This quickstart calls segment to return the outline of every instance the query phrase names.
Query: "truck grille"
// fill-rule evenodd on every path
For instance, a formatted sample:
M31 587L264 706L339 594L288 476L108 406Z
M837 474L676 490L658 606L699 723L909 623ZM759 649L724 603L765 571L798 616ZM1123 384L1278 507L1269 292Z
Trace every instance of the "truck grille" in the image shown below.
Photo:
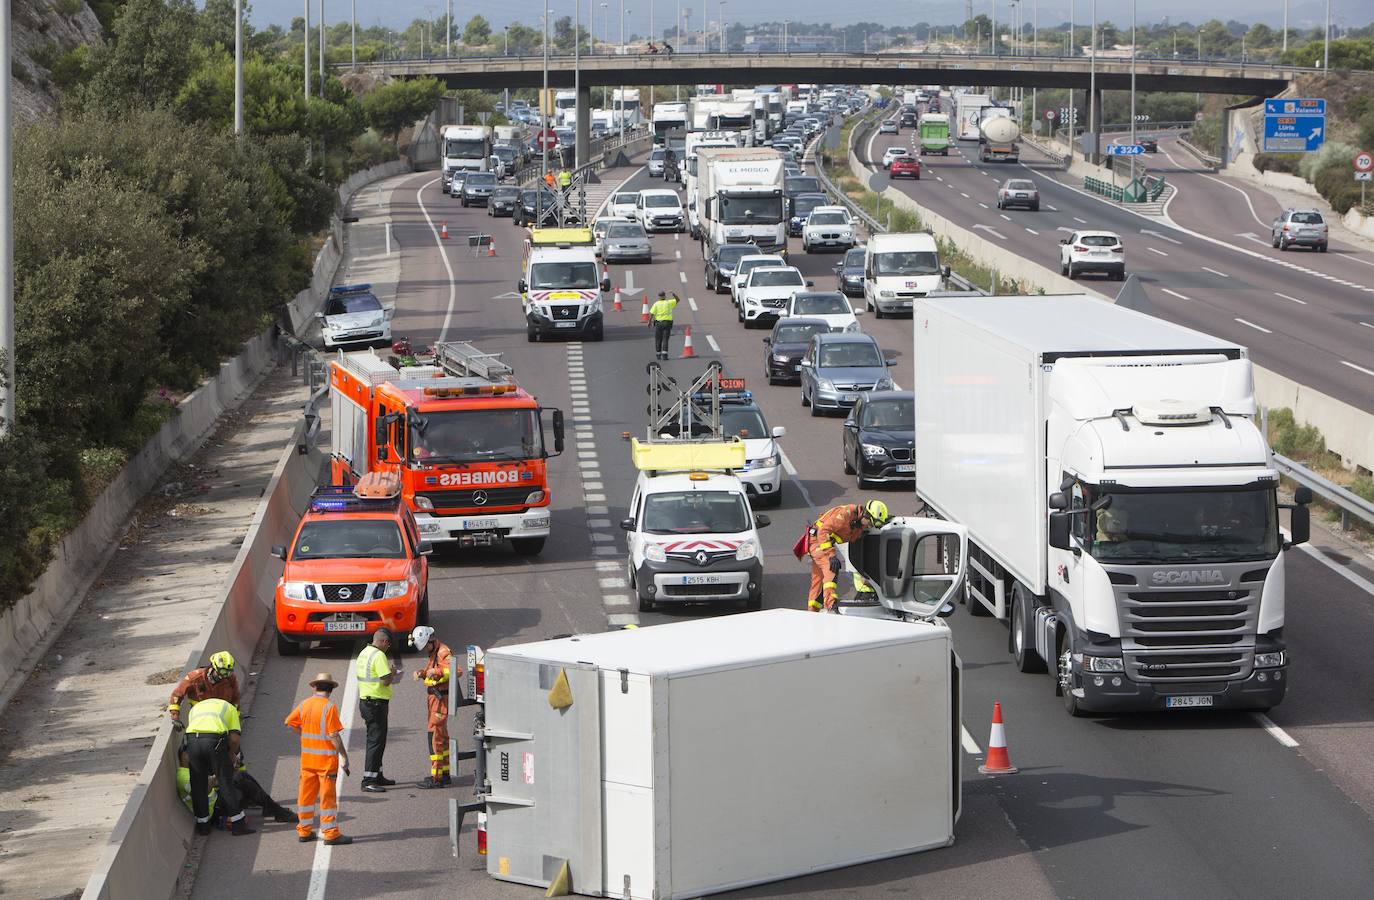
M578 318L579 309L579 305L562 304L550 306L551 313L554 320L567 321L574 321Z
M735 558L736 550L711 551L697 550L666 553L667 559L680 562L689 562L700 565L708 566L718 561ZM704 563L698 563L697 556L699 552L706 554Z
M712 584L696 585L668 584L663 586L661 590L665 596L674 597L733 597L738 595L744 590L744 584Z
M368 584L360 583L356 584L322 584L321 587L325 602L356 603L362 602L368 599Z
M1151 584L1155 571L1172 571L1182 568L1156 569L1133 567L1123 570L1134 576L1132 583L1114 585L1127 676L1138 682L1230 681L1248 678L1253 669L1253 656L1262 584L1242 583L1242 578L1255 564L1207 565L1206 569L1221 572L1221 583L1200 589L1196 584L1176 587L1157 586L1145 591L1140 585Z
M437 512L446 509L499 507L510 506L523 506L526 497L536 488L532 485L513 487L498 487L457 490L416 492L416 498L424 497L430 501ZM485 503L477 503L475 495L480 492L485 496Z

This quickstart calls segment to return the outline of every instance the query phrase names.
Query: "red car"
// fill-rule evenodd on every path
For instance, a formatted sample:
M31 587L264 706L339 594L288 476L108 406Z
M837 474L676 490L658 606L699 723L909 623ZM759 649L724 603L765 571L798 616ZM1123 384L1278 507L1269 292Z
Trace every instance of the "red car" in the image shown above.
M899 157L894 159L890 167L890 177L894 179L900 177L910 177L920 181L921 173L921 164L918 158L912 157Z

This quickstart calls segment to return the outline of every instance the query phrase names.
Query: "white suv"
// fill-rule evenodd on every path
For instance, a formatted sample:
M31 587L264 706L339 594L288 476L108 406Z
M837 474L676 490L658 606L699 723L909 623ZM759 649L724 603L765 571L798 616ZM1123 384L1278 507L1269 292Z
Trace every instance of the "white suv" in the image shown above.
M1109 278L1121 281L1125 279L1125 249L1120 237L1115 233L1104 231L1075 231L1061 242L1060 260L1062 274L1072 279L1083 273L1093 272L1105 274Z
M732 302L739 308L741 301L741 290L748 280L748 275L753 269L761 267L786 267L786 260L780 256L772 254L752 254L741 257L735 267L734 278L730 285L730 290L732 297Z
M811 285L794 266L761 266L750 270L746 283L739 288L738 320L745 324L746 328L772 323L783 316L784 311L794 294L805 289Z
M620 525L627 533L627 575L636 593L641 611L651 611L656 604L735 601L750 609L762 608L763 559L757 529L770 524L766 515L754 515L742 483L736 475L720 471L673 472L656 474L640 471L627 517Z
M809 253L818 248L836 249L842 252L852 248L856 242L856 235L853 222L847 210L841 206L821 206L813 209L802 229L802 240L804 252Z

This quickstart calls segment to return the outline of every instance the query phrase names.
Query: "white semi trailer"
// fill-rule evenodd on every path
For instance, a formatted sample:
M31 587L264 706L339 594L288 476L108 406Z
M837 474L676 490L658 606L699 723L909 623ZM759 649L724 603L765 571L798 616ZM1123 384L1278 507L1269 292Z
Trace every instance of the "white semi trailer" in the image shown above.
M1288 672L1285 642L1285 550L1308 539L1308 491L1299 489L1286 533L1280 528L1279 475L1257 421L1251 362L1244 347L1083 295L922 300L916 313L914 333L917 490L930 511L969 529L969 567L964 597L970 612L1010 620L1009 648L1020 671L1051 670L1069 713L1201 707L1267 709L1283 700Z

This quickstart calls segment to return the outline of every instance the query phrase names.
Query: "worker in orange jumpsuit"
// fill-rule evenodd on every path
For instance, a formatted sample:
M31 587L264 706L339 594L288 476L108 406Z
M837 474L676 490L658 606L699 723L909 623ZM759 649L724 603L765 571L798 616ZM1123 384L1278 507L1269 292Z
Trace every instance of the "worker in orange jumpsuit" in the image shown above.
M181 716L181 706L183 699L193 705L205 699L222 699L236 707L240 707L240 687L234 674L235 660L229 651L219 651L210 656L210 665L190 670L175 687L171 694L167 711L177 728L183 727Z
M350 775L348 755L342 739L343 725L337 708L330 698L338 683L327 673L320 673L308 683L315 691L297 706L285 720L285 724L301 735L301 749L297 831L301 843L315 840L314 826L317 815L324 843L330 846L352 844L352 838L342 834L337 824L338 802L338 773L341 767L345 775Z
M411 645L427 654L426 664L413 673L414 680L422 681L426 686L430 743L430 776L416 785L421 788L435 788L452 786L448 724L449 692L453 677L462 675L461 668L454 666L452 650L445 644L434 637L435 630L431 626L421 625L414 628L410 636Z
M823 514L807 532L806 550L812 561L812 573L807 607L811 611L832 611L837 599L837 577L842 566L835 548L837 544L849 543L860 537L870 528L881 528L889 518L887 505L877 499L863 504L846 504L834 507Z

